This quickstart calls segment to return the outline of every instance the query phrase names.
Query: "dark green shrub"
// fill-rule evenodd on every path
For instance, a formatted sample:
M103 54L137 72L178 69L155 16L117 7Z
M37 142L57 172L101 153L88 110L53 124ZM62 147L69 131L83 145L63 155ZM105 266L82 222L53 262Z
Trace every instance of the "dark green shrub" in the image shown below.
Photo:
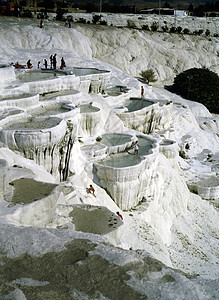
M208 108L210 112L218 114L219 112L219 76L215 73L205 68L192 68L181 73L174 78L174 83L172 87L174 92L180 95L185 98L204 104Z
M100 21L102 17L101 15L94 15L92 19L93 24L97 24L99 21L100 23Z
M157 31L158 27L158 24L156 22L153 22L152 26L151 24L151 30L153 31Z
M150 83L148 82L156 82L157 80L155 76L155 74L153 70L151 69L147 69L149 70L141 71L139 75L140 75L141 82L148 84Z
M166 24L165 26L163 26L160 28L164 31L162 32L168 32L168 28Z
M30 10L26 10L22 12L21 17L33 18L32 12Z
M100 21L100 25L107 25L107 22L105 20L101 20L103 21Z
M189 34L190 32L191 31L187 28L183 29L183 31L184 34Z
M63 16L67 11L63 9L60 7L58 7L56 13L56 20L62 21L63 20Z
M130 28L136 28L136 25L134 21L130 19L128 19L127 22L127 26Z
M145 30L150 30L149 26L146 24L142 26L142 29Z
M203 34L204 30L200 29L198 32L199 35Z
M205 35L208 36L210 35L210 31L207 29L206 28Z
M173 26L170 28L170 33L175 33L176 32L176 28L177 27Z
M180 26L179 25L176 29L177 34L178 33L181 33L182 31L182 27Z

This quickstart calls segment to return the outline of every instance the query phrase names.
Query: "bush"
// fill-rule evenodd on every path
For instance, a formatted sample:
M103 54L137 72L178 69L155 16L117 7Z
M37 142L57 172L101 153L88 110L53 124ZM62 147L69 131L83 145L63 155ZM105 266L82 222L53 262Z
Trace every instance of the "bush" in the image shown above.
M160 28L164 31L162 32L168 32L168 28L166 24L165 26L163 26Z
M149 70L141 71L140 74L140 78L143 83L149 84L149 82L155 82L158 80L155 78L155 74L153 70L151 69L147 69Z
M22 12L21 17L33 18L32 12L30 10L26 10Z
M184 34L189 34L190 32L191 31L187 28L186 27L183 31Z
M179 25L176 29L177 34L178 33L181 33L182 31L182 27L180 26Z
M99 21L100 23L100 21L102 17L101 15L94 15L92 19L92 23L95 24L97 24Z
M206 28L205 35L208 36L210 35L210 31L207 29Z
M205 68L192 68L181 73L174 78L174 83L172 87L174 92L180 95L185 98L201 103L208 108L210 112L218 114L219 112L219 76L215 73Z
M174 26L173 25L170 29L170 33L176 33L176 27Z
M157 31L158 29L158 24L156 22L153 22L152 26L151 24L151 30L153 31Z
M142 29L145 30L150 30L149 26L146 24L142 26Z
M136 28L136 25L134 21L130 19L128 19L127 22L127 26L130 28Z
M56 13L56 20L61 21L63 20L63 16L67 11L59 7L58 6Z

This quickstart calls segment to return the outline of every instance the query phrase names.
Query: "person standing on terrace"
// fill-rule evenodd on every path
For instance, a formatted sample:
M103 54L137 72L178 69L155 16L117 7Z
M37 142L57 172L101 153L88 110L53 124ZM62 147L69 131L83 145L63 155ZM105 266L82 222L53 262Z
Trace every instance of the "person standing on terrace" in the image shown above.
M145 87L141 86L141 98L144 98L144 88Z
M138 155L139 146L141 148L139 144L138 145L138 141L136 141L134 147L134 155L137 154Z

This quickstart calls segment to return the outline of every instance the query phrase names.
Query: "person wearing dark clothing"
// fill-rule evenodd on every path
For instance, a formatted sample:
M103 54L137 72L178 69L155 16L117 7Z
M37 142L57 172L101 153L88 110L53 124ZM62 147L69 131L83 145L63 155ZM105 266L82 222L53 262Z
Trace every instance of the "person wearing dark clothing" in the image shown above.
M32 68L33 67L31 63L31 62L30 58L27 62L27 66L28 68Z
M53 68L56 69L57 61L56 57L57 55L56 53L53 57Z
M44 64L46 70L47 68L47 61L48 60L44 59Z
M123 220L123 216L117 211L116 213L121 219L122 220Z
M141 98L145 97L144 96L144 88L145 87L141 86Z
M53 57L54 56L50 55L50 66L51 70L53 66Z
M67 67L66 66L63 56L61 59L61 64L60 69L63 70L65 68L63 67Z

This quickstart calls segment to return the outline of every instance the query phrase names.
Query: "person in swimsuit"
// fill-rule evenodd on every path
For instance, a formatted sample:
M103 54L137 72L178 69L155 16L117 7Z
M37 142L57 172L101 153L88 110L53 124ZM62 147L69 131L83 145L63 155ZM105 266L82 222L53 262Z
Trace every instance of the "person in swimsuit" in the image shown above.
M139 144L138 145L138 141L137 140L134 146L134 154L137 154L138 155L139 146L141 148Z

